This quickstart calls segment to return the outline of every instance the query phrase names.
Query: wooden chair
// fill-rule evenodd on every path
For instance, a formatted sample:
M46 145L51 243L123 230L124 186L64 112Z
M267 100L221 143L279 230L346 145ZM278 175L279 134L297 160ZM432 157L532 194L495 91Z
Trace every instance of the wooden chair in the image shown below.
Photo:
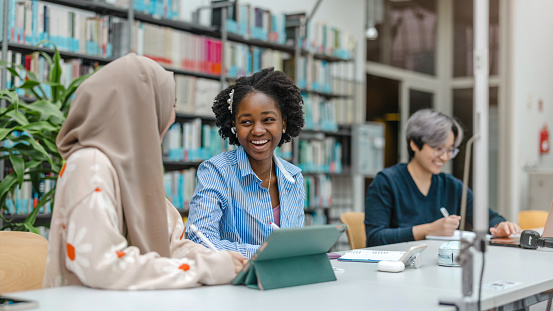
M12 292L42 288L43 277L46 263L48 241L40 235L28 232L0 231L0 293Z
M364 222L365 216L363 212L346 212L341 214L340 219L347 227L347 234L349 242L351 249L366 248L366 239L365 226Z
M528 210L524 211L520 211L518 214L518 223L522 230L538 228L544 227L548 215L548 211L538 210Z

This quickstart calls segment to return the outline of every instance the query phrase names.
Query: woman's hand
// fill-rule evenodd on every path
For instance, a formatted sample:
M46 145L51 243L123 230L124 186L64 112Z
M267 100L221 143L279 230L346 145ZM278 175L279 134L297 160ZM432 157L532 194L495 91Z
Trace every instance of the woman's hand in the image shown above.
M241 270L243 266L248 260L247 258L246 258L241 254L237 252L229 251L228 252L231 256L234 266L236 275L240 270Z
M500 223L494 227L490 228L490 231L494 237L506 237L512 234L517 234L521 233L521 228L515 223L506 221Z
M413 228L413 235L416 240L421 240L425 239L427 235L442 236L452 236L457 228L458 228L461 217L457 215L449 215L451 216L441 218L431 223L415 226Z
M438 219L432 223L429 232L427 232L427 235L442 236L452 236L457 228L458 228L461 217L457 215L450 215L450 216Z

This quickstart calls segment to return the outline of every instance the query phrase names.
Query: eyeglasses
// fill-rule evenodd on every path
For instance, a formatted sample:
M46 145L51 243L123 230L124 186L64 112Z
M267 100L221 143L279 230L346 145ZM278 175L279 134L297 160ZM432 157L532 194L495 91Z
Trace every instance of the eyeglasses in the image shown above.
M435 157L440 157L446 153L447 151L447 155L449 159L451 159L455 158L458 154L460 150L458 148L454 148L448 149L441 147L437 146L439 147L433 147L434 151L433 153Z

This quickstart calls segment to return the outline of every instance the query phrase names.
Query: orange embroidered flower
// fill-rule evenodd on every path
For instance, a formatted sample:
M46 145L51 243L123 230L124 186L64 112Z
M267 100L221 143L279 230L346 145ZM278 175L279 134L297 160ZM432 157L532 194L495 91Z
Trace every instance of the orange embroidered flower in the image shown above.
M185 263L186 264L181 264L183 265L179 266L179 270L180 269L184 271L188 271L190 268L190 266L189 265Z
M71 261L74 261L75 257L75 250L74 246L68 243L66 245L67 255Z
M60 171L59 175L60 179L63 175L65 171L66 165L68 163L64 163Z
M124 252L116 251L116 253L118 257L119 258L120 258L126 255L126 253Z
M100 192L102 190L100 188L96 188L95 190L96 192Z

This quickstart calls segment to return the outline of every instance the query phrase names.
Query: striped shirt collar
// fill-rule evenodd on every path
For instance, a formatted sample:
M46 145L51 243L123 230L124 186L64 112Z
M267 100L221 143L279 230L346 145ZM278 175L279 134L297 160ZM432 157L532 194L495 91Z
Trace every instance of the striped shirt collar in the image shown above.
M280 171L289 183L295 183L293 176L299 173L301 169L285 161L281 161L279 157L273 154L274 161ZM240 145L236 150L236 155L238 164L242 177L251 174L255 175L255 173L251 167L250 163L244 148Z

